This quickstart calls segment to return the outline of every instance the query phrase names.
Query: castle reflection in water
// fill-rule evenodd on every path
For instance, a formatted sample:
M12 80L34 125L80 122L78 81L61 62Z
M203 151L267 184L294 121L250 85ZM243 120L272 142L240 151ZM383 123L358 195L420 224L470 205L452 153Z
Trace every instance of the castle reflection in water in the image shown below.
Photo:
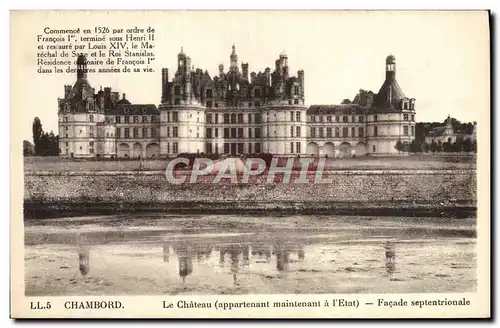
M199 262L208 261L214 251L218 252L219 258L218 264L220 268L229 268L232 275L234 284L237 284L238 274L241 269L250 266L251 260L255 263L261 263L271 265L273 257L276 261L275 269L279 272L285 272L289 270L289 264L292 262L301 262L305 260L305 244L297 243L249 243L193 244L186 242L181 242L175 243L163 242L163 262L170 263L170 253L172 249L176 256L178 261L178 274L184 284L187 277L193 273L193 260ZM395 243L386 241L383 245L385 252L385 268L389 278L393 279L396 272L396 256ZM79 271L84 278L90 271L90 251L89 246L80 245L78 249L78 259Z

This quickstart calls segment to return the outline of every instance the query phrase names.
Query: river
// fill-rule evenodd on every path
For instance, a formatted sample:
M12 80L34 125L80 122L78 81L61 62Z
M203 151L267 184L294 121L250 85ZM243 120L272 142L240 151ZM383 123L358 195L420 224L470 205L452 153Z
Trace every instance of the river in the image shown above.
M78 217L36 220L25 220L25 271L26 295L161 295L343 293L384 293L471 292L476 290L476 219L336 216L217 216L133 214L134 215Z

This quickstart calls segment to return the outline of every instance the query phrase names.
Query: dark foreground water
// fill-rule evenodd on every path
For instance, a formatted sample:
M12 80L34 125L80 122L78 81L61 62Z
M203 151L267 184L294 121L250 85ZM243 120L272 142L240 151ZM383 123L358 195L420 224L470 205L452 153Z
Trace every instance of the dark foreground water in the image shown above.
M382 293L463 292L476 290L476 219L376 217L287 216L281 217L233 216L197 216L135 215L129 216L86 217L25 221L25 269L26 295L49 295L230 294L319 293Z

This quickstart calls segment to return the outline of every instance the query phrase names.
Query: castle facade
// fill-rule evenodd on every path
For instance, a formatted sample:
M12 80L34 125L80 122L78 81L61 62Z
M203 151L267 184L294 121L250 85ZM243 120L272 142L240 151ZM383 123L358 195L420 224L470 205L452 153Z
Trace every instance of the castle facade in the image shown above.
M71 157L173 157L180 153L200 153L233 155L259 153L269 153L286 156L308 155L338 157L399 154L395 146L397 142L410 143L415 137L415 99L406 97L396 80L396 63L393 55L386 57L386 77L378 93L361 90L352 101L345 100L339 105L317 105L305 106L305 85L304 70L299 70L295 76L290 72L286 53L280 53L273 70L268 67L262 71L249 73L249 63L238 64L238 56L233 44L228 71L220 64L217 76L211 77L206 70L192 68L190 57L181 50L177 57L177 68L171 78L167 68L162 69L161 76L162 95L160 104L132 104L122 95L108 87L95 92L88 82L86 58L82 55L77 58L77 79L74 85L65 85L64 98L58 99L60 156Z

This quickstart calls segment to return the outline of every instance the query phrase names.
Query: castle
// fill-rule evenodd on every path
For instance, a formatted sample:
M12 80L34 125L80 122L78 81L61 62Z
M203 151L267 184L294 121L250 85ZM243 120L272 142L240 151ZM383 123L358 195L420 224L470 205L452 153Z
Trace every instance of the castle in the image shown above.
M88 83L86 56L80 55L77 60L77 79L74 85L64 85L64 98L58 100L60 156L71 157L172 157L180 153L237 154L268 153L287 156L305 155L339 157L399 154L395 146L397 142L410 143L415 137L415 99L406 97L396 80L396 63L394 55L388 56L385 61L386 73L385 80L377 94L361 89L352 101L346 100L339 105L317 105L305 106L305 84L304 71L300 69L295 77L289 70L287 53L282 52L276 60L273 72L268 66L263 71L249 73L249 63L238 64L238 56L233 44L228 72L220 64L217 76L211 77L206 70L192 68L190 57L181 50L177 57L177 69L170 80L168 68L163 68L161 74L161 103L157 106L153 104L132 104L123 96L107 87L96 92Z

